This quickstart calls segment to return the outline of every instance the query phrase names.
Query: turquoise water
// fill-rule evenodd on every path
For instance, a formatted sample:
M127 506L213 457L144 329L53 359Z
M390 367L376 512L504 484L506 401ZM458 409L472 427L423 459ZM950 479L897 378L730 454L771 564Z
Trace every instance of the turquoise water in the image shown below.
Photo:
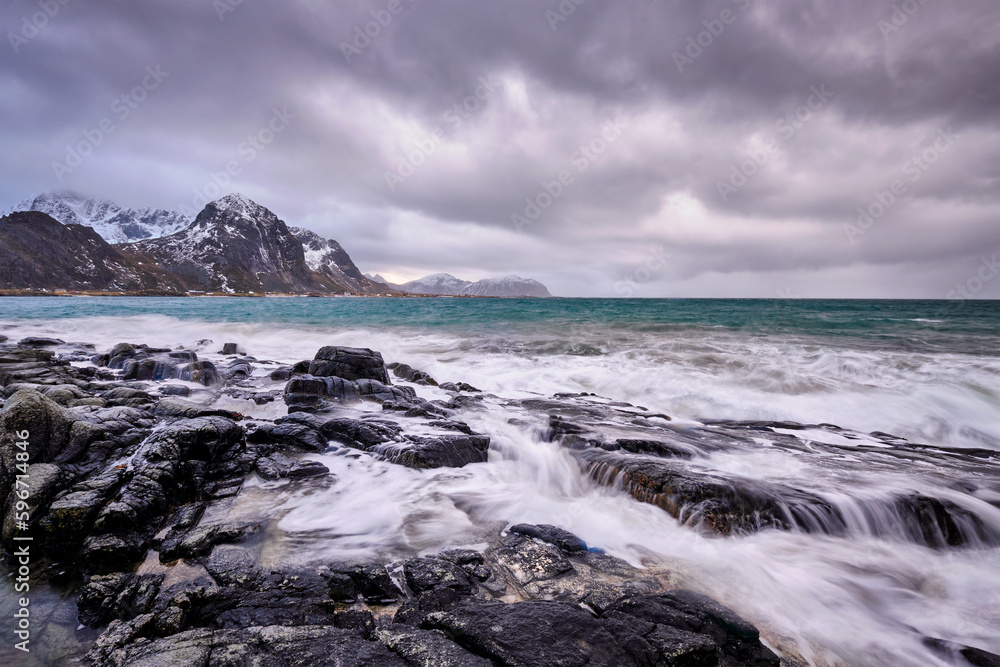
M0 299L0 320L77 318L89 316L164 315L181 319L230 322L437 329L476 332L535 333L547 330L564 331L570 327L618 329L668 333L674 327L724 328L754 334L793 334L824 337L834 341L861 346L934 351L950 351L994 355L1000 353L1000 301L922 300L670 299L498 299L270 298L10 298Z
M251 298L41 298L0 298L0 335L48 335L108 348L120 341L215 351L205 340L238 342L254 356L287 362L310 358L319 346L330 344L363 346L381 350L387 359L406 362L442 380L465 381L501 395L586 391L694 419L787 419L809 423L832 423L865 431L880 430L930 444L1000 449L1000 301L733 300L661 299Z

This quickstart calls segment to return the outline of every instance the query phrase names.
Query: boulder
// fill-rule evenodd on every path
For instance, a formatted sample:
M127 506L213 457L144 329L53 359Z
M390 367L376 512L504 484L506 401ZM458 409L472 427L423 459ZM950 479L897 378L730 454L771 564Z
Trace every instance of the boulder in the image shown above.
M352 381L364 379L376 380L388 386L390 382L381 353L365 348L358 348L331 346L327 346L320 349L310 363L308 373L313 376L324 377L338 377Z

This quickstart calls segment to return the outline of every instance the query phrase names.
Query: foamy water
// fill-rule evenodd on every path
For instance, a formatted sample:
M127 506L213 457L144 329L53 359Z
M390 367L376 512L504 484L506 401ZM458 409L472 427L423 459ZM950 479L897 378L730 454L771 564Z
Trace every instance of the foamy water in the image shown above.
M948 498L1000 531L1000 488L990 460L980 469L941 469L851 453L853 442L822 431L798 432L798 437L843 446L834 452L805 456L759 439L759 449L715 451L690 463L707 472L782 483L813 491L857 519L844 537L769 530L748 536L719 538L686 527L655 506L639 503L619 489L592 482L566 450L508 422L511 415L498 406L460 417L492 438L489 462L454 470L416 471L343 448L312 456L329 467L337 482L321 487L273 484L246 490L237 511L271 512L288 538L286 549L307 560L370 555L396 556L482 542L487 530L516 522L551 523L573 531L591 545L636 565L665 566L685 585L719 599L761 627L768 641L817 665L951 665L922 645L922 636L937 637L1000 652L1000 553L996 547L933 550L875 531L857 506L904 491ZM194 349L211 360L223 342L237 342L256 358L288 363L308 358L322 345L362 346L380 350L388 361L403 361L443 381L464 381L504 398L584 391L640 405L683 419L765 419L834 424L864 432L879 430L935 446L1000 449L1000 356L988 353L989 335L941 334L942 317L902 317L867 336L827 335L812 328L708 325L635 326L576 315L573 323L536 317L492 328L480 320L468 325L455 313L416 312L410 319L376 327L364 313L353 322L349 312L328 322L232 316L233 300L221 301L219 315L95 314L84 307L50 318L12 317L0 308L0 333L11 338L44 334L96 344L100 350L122 341ZM964 478L993 480L972 496L952 487ZM274 407L246 404L242 411L271 419ZM432 399L439 390L420 386L418 393Z

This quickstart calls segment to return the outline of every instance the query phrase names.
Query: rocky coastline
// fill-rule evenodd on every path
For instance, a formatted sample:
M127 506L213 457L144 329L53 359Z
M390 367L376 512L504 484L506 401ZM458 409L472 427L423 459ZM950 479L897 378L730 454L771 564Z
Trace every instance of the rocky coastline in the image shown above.
M639 665L798 665L802 659L719 602L679 586L668 567L639 568L594 548L560 526L503 523L481 526L482 542L386 558L276 561L268 555L277 531L273 519L218 510L251 491L264 493L252 480L300 486L302 492L345 482L312 455L334 450L417 470L455 469L485 463L491 455L491 435L470 427L465 416L501 403L518 414L511 418L570 451L584 473L709 534L722 536L778 529L842 535L848 523L837 508L804 490L696 473L680 464L704 450L740 442L753 447L755 433L807 428L800 424L718 422L704 428L675 428L669 416L583 393L513 400L492 396L460 381L439 382L426 373L365 348L325 346L294 366L252 358L236 343L198 342L216 361L189 349L153 348L133 341L99 351L91 345L38 337L8 342L0 336L0 489L5 577L18 572L16 537L31 538L30 584L58 587L81 627L43 646L51 664L81 660L94 665ZM1000 543L1000 536L975 514L945 499L903 495L876 509L894 516L904 539L938 549ZM884 434L868 434L897 457L932 462L950 457L993 464L996 453L919 448ZM937 652L995 665L998 657L928 636ZM277 408L273 419L241 414L219 398ZM449 399L420 398L419 386L437 386ZM22 522L17 502L27 497L30 518ZM780 436L783 446L802 447L793 436ZM822 424L848 438L853 433Z

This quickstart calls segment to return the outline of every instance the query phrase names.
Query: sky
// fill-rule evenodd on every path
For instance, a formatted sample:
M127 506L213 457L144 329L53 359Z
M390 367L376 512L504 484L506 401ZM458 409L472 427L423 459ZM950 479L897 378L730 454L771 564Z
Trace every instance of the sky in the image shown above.
M207 202L234 191L248 195L287 222L339 240L362 270L402 281L441 271L471 280L514 273L539 280L561 296L718 297L1000 298L1000 5L994 0L713 0L513 0L479 1L159 0L0 0L0 211L40 192L72 191L129 206L197 211Z

